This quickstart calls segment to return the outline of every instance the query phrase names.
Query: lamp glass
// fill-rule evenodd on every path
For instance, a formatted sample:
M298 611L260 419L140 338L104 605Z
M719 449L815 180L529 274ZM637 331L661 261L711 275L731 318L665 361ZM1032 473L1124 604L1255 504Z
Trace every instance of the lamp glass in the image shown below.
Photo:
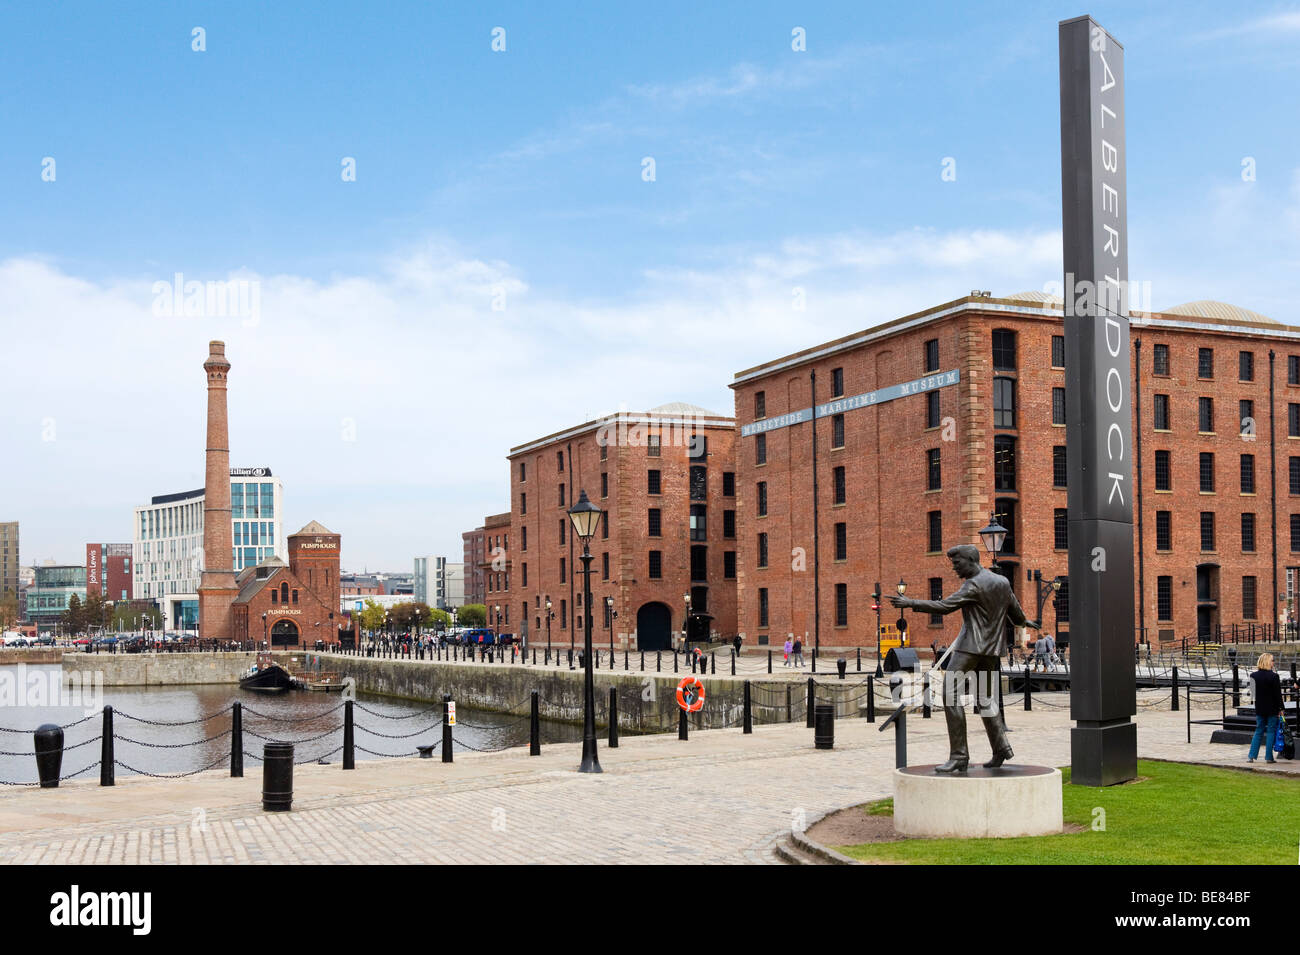
M1008 530L996 521L994 515L990 515L990 524L978 532L983 544L987 551L996 556L1001 552Z
M901 578L897 586L897 591L900 596L904 595L906 590L906 584Z
M580 498L568 512L576 534L583 542L588 541L594 536L599 524L602 513L601 509L588 499L584 488L580 493Z

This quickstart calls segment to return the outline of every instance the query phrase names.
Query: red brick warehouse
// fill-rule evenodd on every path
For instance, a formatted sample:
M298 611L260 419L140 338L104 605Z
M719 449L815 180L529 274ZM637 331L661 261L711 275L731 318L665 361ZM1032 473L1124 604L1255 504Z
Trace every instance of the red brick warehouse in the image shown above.
M551 639L554 645L577 645L582 639L582 545L573 535L568 511L583 490L605 513L592 544L593 645L644 651L669 648L674 635L688 629L690 640L728 639L736 632L734 420L688 404L669 404L640 414L620 413L569 428L511 450L510 595L517 627L536 645L546 639L546 602L552 603Z
M315 642L336 643L339 639L335 617L340 598L339 570L341 537L314 520L288 538L289 565L274 556L242 571L236 581L240 591L233 605L234 640L266 641L272 646L313 646Z
M1036 586L1025 576L1036 569L1046 581L1067 574L1065 360L1061 307L1039 292L1003 298L969 296L740 372L733 383L739 437L736 457L739 534L739 628L759 643L782 642L789 633L826 644L872 646L876 636L870 593L878 580L887 596L903 578L910 596L940 597L959 586L943 551L958 542L980 545L978 533L993 512L1009 531L1001 565L1030 617L1037 611ZM1136 507L1135 640L1172 641L1228 625L1273 622L1289 613L1300 568L1300 331L1235 306L1202 301L1132 319ZM960 626L959 616L929 618L908 613L913 645L948 644ZM1068 580L1056 611L1048 601L1043 625L1068 637ZM816 406L817 534L814 540L812 407ZM820 584L820 614L814 615L814 578ZM899 616L885 602L882 623Z

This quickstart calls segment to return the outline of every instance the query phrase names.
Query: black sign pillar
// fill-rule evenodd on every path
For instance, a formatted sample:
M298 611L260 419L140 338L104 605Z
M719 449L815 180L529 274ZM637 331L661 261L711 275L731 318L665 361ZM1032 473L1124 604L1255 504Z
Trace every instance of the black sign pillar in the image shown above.
M1071 633L1071 749L1072 783L1090 786L1110 785L1136 778L1136 691L1133 661L1134 625L1133 455L1128 296L1123 48L1090 17L1078 17L1059 24L1067 427L1069 558Z

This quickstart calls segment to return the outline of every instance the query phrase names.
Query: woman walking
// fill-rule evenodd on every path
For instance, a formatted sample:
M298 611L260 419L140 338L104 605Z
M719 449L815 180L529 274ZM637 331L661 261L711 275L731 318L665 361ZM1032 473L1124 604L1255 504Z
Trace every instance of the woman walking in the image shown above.
M1273 746L1278 728L1278 719L1283 717L1283 705L1280 679L1274 669L1274 656L1270 653L1264 653L1259 657L1256 670L1250 677L1254 687L1253 695L1256 725L1247 760L1254 763L1263 742L1266 763L1275 763Z

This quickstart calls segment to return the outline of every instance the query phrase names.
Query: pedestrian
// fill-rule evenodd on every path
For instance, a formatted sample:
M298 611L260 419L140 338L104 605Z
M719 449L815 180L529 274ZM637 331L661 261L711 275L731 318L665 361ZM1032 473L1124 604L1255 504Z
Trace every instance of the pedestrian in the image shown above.
M802 641L798 638L796 638L793 644L793 654L795 666L801 669L803 665L802 652Z
M1257 669L1249 678L1253 685L1253 696L1256 719L1256 726L1248 755L1248 762L1255 762L1262 740L1267 763L1274 763L1274 742L1276 738L1278 721L1283 715L1283 704L1280 678L1274 670L1274 656L1270 653L1264 653L1258 658Z
M739 655L742 643L742 638L740 634L736 634L733 639L734 654Z
M790 663L790 659L793 646L791 638L787 637L783 647L783 666L789 667Z

